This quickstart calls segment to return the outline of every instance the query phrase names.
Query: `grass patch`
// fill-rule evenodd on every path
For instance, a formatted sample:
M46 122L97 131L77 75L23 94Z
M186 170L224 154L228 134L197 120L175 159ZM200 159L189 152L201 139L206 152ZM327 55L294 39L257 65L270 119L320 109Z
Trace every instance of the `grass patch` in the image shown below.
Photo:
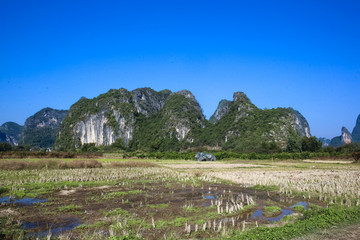
M325 209L316 210L310 211L305 211L303 219L300 219L294 223L290 223L280 227L261 227L255 228L245 232L237 232L228 238L231 239L289 239L302 236L303 235L331 227L337 225L356 223L360 221L360 207L351 207L335 206Z
M0 239L3 239L2 237L8 236L8 238L4 238L5 239L24 239L25 237L25 231L21 226L17 220L17 217L13 216L8 216L4 217L0 216Z
M274 216L281 214L282 210L280 207L274 206L265 206L264 209L263 214L265 217L269 217Z
M185 224L189 219L182 217L178 217L174 219L171 223L173 225L177 227L181 227L186 225Z
M298 206L294 206L293 209L294 210L298 212L303 213L305 210L304 206L300 205L296 205Z
M8 187L0 187L0 194L6 193L10 192L10 189L12 188Z
M165 220L158 220L156 223L156 228L159 229L167 229L169 225L169 222Z
M125 210L120 208L117 208L115 209L105 213L105 216L109 217L110 216L118 216L127 217L129 216L129 212Z
M310 203L309 202L308 207L309 209L314 210L318 210L322 209L322 207L318 205Z
M280 189L279 186L273 185L257 185L259 184L253 186L250 188L254 190L265 191L278 191Z
M129 190L131 191L127 191L113 192L107 193L102 196L102 199L113 199L118 197L122 197L132 194L138 194L145 193L141 190Z
M183 207L184 211L189 212L198 213L204 210L201 208L196 207L192 206L188 206L190 207Z
M62 189L66 187L69 188L76 188L81 186L84 187L95 187L107 185L114 185L118 182L114 181L91 181L87 182L63 181L61 182L53 182L39 183L35 183L23 184L18 186L19 188L26 189L24 190L16 191L12 192L9 187L4 187L5 189L9 189L13 196L14 195L20 198L23 197L35 197L39 195L46 194L53 192L55 190Z
M108 227L110 223L106 221L99 221L94 223L86 226L88 227L86 228L91 229L97 229L101 228Z
M78 211L82 210L82 206L71 204L70 205L62 206L61 206L57 209L59 209L59 211L63 212L67 212Z

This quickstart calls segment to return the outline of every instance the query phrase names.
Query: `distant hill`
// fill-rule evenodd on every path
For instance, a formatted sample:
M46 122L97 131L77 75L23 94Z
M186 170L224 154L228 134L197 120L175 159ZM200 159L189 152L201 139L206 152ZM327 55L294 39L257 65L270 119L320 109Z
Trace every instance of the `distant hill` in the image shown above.
M343 145L348 144L352 142L352 137L350 133L346 127L342 127L341 131L341 135L333 138L331 139L330 146L338 147Z
M266 149L268 150L285 149L287 146L289 138L295 137L297 142L303 136L311 137L309 125L304 117L297 111L291 108L285 108L267 109L263 110L256 107L243 92L236 92L233 97L233 101L221 101L218 108L211 118L216 120L212 130L213 138L216 139L216 143L228 149L235 149L239 151L260 151Z
M47 147L51 147L53 146L61 123L67 114L67 110L58 110L50 108L44 108L28 118L25 123L23 131L21 135L21 144L29 145L32 147L38 147L42 148Z
M327 138L322 137L317 139L322 142L322 146L325 147L330 145L331 140Z
M352 138L353 142L360 142L360 113L357 118L357 120L354 128L352 132Z
M332 138L330 144L328 145L332 146L337 147L347 144L360 142L360 113L357 118L355 126L353 129L352 133L350 133L348 129L346 127L342 127L341 131L341 135L336 137Z
M15 146L19 144L20 136L23 130L23 126L13 122L7 122L0 126L0 142L7 142L12 145L16 145Z
M71 107L62 124L55 144L57 148L65 150L73 150L87 143L93 143L97 146L104 146L115 145L120 148L135 150L156 151L173 151L204 146L218 148L236 149L246 151L255 151L261 149L286 149L288 142L292 137L296 142L303 136L311 137L309 126L305 118L297 111L290 108L282 108L261 110L254 106L243 92L235 92L233 101L222 100L209 122L205 119L200 106L191 92L186 90L175 92L167 90L157 92L149 88L142 88L131 91L124 89L113 89L92 99L82 98Z

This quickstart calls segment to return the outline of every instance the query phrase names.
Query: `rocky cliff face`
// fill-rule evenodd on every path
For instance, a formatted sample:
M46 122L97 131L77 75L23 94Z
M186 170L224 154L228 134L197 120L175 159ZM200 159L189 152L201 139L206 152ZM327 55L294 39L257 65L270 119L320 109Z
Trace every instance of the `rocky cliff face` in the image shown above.
M342 127L341 134L341 142L344 144L348 144L352 142L352 137L350 133L346 127Z
M357 119L356 124L352 132L352 138L353 142L360 142L360 113Z
M93 99L82 98L70 108L68 116L65 119L58 136L56 145L60 148L70 149L77 148L86 143L95 143L96 146L103 145L112 145L117 139L121 139L126 147L132 139L137 116L141 115L147 118L157 113L164 105L165 101L171 93L169 90L165 90L157 92L149 88L142 88L131 91L124 89L112 90Z
M247 97L245 93L241 92L235 92L233 95L233 102L235 106L236 104L236 113L235 122L240 121L238 120L245 116L249 116L249 112L250 114L254 109L256 110L258 109L255 105L251 103L250 99Z
M299 137L307 136L311 137L309 125L304 117L296 110L289 108L288 109L282 108L261 110L255 106L243 92L235 92L233 96L233 101L229 101L220 103L218 108L212 117L215 130L219 138L215 141L226 148L232 149L236 148L240 151L256 151L262 148L272 148L276 147L285 149L292 130Z
M186 139L187 141L192 142L194 141L193 135L191 135L191 130L195 128L205 128L205 118L203 114L200 106L191 92L186 90L182 90L171 95L165 104L162 114L164 118L165 122L165 131L171 132L171 128L175 130L175 135L178 141L182 141Z
M44 108L27 119L25 123L23 131L21 135L21 143L24 144L29 145L33 147L50 147L54 144L59 128L67 113L67 110L58 110L50 108Z
M215 124L216 123L229 112L231 106L235 106L236 104L236 114L235 121L237 121L244 116L248 114L247 112L257 108L248 98L245 93L241 92L235 92L233 95L233 101L223 100L220 101L218 107L215 112L208 121Z
M87 143L93 143L97 146L117 143L131 150L160 151L175 151L188 148L203 146L232 149L254 151L265 148L273 149L278 148L285 148L290 135L303 136L311 136L309 126L305 118L296 110L283 108L262 110L256 107L243 92L236 92L233 96L233 101L222 100L212 118L213 125L205 119L200 106L191 92L186 90L173 93L168 90L157 92L149 88L143 88L130 91L124 89L112 90L93 99L82 98L71 107L61 126L56 143L56 147L66 150L78 148Z
M132 139L132 135L134 122L134 118L131 116L123 116L121 112L117 110L114 110L111 112L102 111L96 114L92 114L82 121L76 123L73 129L74 137L78 139L81 145L88 143L94 143L97 145L109 145L115 142L119 138L123 139L125 146ZM112 117L115 122L116 120L115 126L114 123L110 123Z
M159 111L149 116L141 115L135 117L132 141L129 142L129 148L135 150L139 149L147 151L176 151L188 144L192 144L196 138L196 132L205 127L206 120L203 114L200 106L191 92L186 90L170 93Z
M342 127L341 131L341 135L333 138L332 140L331 138L330 146L338 147L343 145L348 144L352 142L352 137L350 133L346 127Z
M210 117L209 122L214 124L218 122L223 116L227 114L232 103L232 101L225 100L221 100L214 114Z
M293 117L292 115L293 120L292 120L291 124L294 130L302 137L311 137L310 128L308 123L304 116L300 114L301 113L291 108L288 108L292 111Z
M13 122L7 122L0 126L0 130L2 137L0 137L0 142L7 142L12 145L16 146L19 144L20 136L23 130L23 126Z
M46 127L53 129L58 128L65 117L67 113L67 110L58 110L50 108L44 108L28 118L27 119L24 126L24 129L40 129Z

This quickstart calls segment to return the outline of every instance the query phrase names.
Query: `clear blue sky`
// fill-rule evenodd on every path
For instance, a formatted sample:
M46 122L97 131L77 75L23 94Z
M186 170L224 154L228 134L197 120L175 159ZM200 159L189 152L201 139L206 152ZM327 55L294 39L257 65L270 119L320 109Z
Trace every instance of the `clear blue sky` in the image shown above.
M175 0L159 1L73 1L36 1L0 0L0 124L11 120L23 125L26 118L43 108L67 109L82 96L92 98L113 88L124 88L131 90L141 87L150 87L156 90L169 89L173 91L187 89L193 92L202 107L207 118L211 116L221 99L231 99L234 91L244 91L255 105L261 108L292 107L298 110L307 118L313 135L331 138L340 134L341 127L346 126L351 132L360 111L360 1L341 0L337 1L242 1L212 0L196 1Z

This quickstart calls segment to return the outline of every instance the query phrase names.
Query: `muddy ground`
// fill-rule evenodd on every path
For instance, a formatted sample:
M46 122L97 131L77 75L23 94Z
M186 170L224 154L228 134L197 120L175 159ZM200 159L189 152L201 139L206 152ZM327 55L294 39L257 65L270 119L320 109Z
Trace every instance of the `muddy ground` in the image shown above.
M3 203L0 208L0 215L16 216L16 221L24 231L25 236L31 238L46 237L50 231L53 237L62 234L68 234L69 238L76 239L86 235L97 235L100 239L115 235L137 235L147 239L162 239L167 237L184 238L202 238L218 236L224 229L246 229L263 224L276 225L282 225L281 219L286 215L300 216L302 214L293 209L294 204L299 203L307 208L309 202L304 203L302 197L287 197L266 191L258 191L229 184L204 182L203 181L182 183L171 181L155 181L138 179L130 181L120 182L116 185L87 188L74 188L58 190L51 193L41 195L36 197L45 201L27 205L20 202ZM272 216L263 217L262 212L265 206L278 206L283 210ZM231 210L227 211L235 202L242 205L242 209ZM310 201L314 204L322 205L321 202ZM251 198L254 202L248 202ZM3 238L7 238L6 233Z

